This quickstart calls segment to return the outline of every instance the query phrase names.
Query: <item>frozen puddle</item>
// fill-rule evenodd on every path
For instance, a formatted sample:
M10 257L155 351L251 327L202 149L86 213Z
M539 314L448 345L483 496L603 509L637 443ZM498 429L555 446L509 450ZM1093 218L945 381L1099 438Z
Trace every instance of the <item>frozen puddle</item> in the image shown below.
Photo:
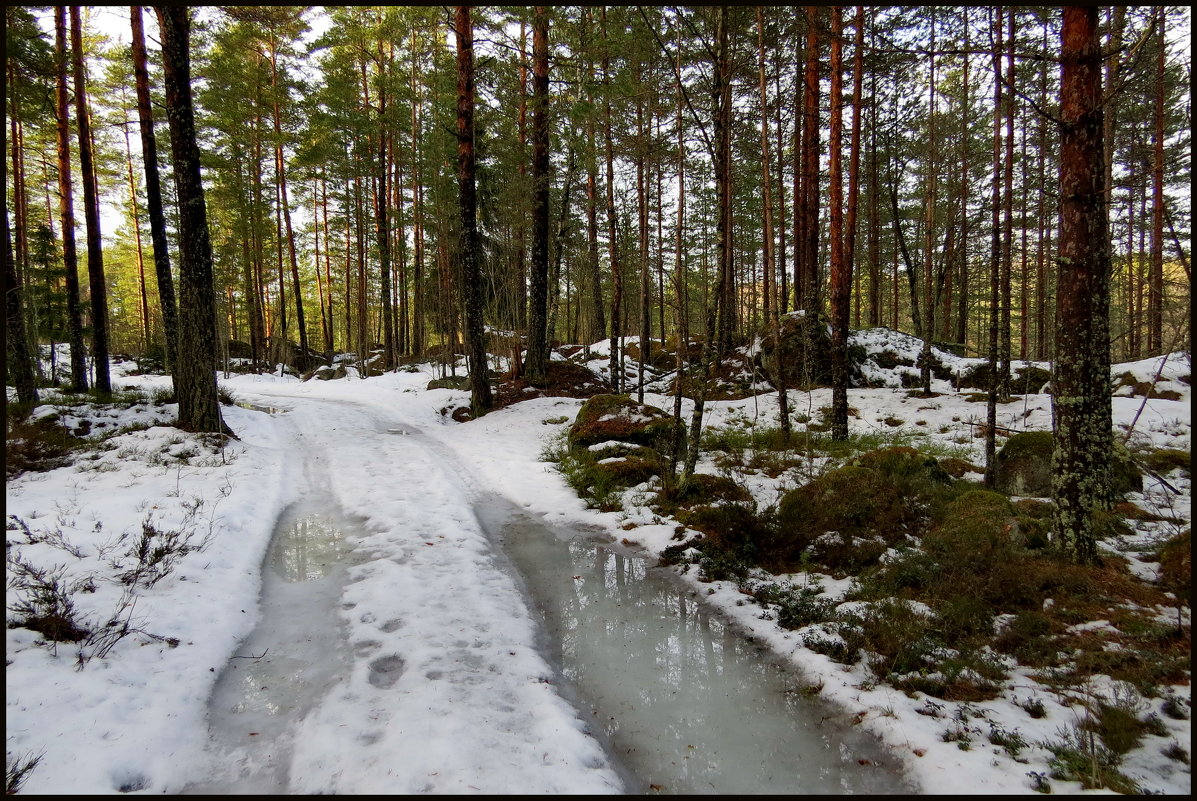
M345 539L355 525L330 505L306 501L288 507L277 523L264 566L260 604L261 620L219 677L209 703L209 726L215 773L206 781L187 788L188 793L287 793L294 727L348 670L352 659L338 611L341 594L348 580L348 567L362 559Z
M541 522L527 515L498 515L487 526L500 535L548 629L549 648L577 697L573 701L626 773L630 792L699 793L905 793L910 791L877 742L846 724L843 715L820 701L803 696L798 678L771 660L766 653L705 611L687 588L639 558L627 556L594 541L560 538Z
M540 646L563 680L557 687L607 751L630 793L876 793L909 791L875 742L844 723L842 715L800 692L801 682L764 652L707 612L690 591L666 573L606 545L555 531L502 499L486 498L475 507L486 530L499 541L544 624ZM209 704L210 774L184 791L205 794L287 794L301 777L291 775L303 721L350 673L355 655L340 614L350 567L370 558L350 545L361 529L329 503L308 501L293 505L279 518L264 565L259 623L218 678ZM404 660L394 655L372 660L366 679L377 689L390 689L405 671Z

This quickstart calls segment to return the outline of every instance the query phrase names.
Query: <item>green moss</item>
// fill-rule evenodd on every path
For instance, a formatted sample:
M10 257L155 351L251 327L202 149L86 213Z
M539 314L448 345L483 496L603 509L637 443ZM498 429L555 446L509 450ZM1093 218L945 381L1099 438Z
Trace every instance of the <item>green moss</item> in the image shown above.
M605 460L594 464L592 470L598 476L604 476L611 485L623 488L638 485L661 473L662 467L659 460L630 456L619 458L613 462Z
M585 449L592 445L613 440L647 446L662 452L668 452L672 444L674 431L672 416L657 407L639 404L626 395L608 395L594 395L582 405L568 434L569 446L574 449Z
M941 468L950 476L955 479L960 479L966 474L971 472L976 473L984 473L984 468L976 465L964 459L955 457L949 457L939 461Z
M1052 457L1054 449L1054 438L1051 432L1045 431L1019 433L1011 436L998 454L995 472L995 488L1009 495L1047 497L1051 496L1052 472ZM1114 443L1110 469L1110 490L1116 496L1142 489L1142 477L1127 450L1118 443Z
M728 477L705 474L693 474L684 485L679 483L662 489L657 496L657 503L664 512L671 513L679 508L730 502L746 503L752 499L748 491Z
M1174 449L1161 449L1149 453L1142 457L1145 465L1152 470L1161 474L1166 474L1176 469L1180 469L1186 477L1191 476L1191 451L1186 451Z
M777 514L784 561L796 563L803 551L822 535L835 530L848 543L857 538L866 539L881 537L884 541L897 540L905 531L916 530L922 523L922 514L906 504L891 480L878 470L864 467L850 466L828 472L810 483L787 493L780 502ZM842 563L850 550L850 545L843 548L824 548L821 557L837 562L827 567L846 567Z
M711 580L744 578L751 567L757 564L772 565L775 546L775 531L768 520L760 517L749 505L738 503L699 506L689 510L682 510L677 515L680 522L703 533L705 537L695 545L702 553L699 563L703 576Z
M861 467L875 469L890 478L902 482L910 482L948 485L952 482L950 475L943 469L935 458L926 456L915 449L907 446L895 446L872 451L853 459L852 464Z
M1052 475L1051 466L1054 441L1052 433L1048 431L1021 432L1010 437L997 455L995 474L995 486L999 491L1011 495L1045 497L1050 496Z

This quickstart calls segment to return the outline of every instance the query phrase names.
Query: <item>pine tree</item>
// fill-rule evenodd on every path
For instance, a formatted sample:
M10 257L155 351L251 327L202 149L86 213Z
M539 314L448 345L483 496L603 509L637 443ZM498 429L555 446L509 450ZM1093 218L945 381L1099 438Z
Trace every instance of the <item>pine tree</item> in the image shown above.
M457 48L458 82L457 116L458 170L462 275L466 293L465 305L467 342L470 354L469 369L472 411L475 417L483 415L493 404L487 371L486 336L483 321L483 293L478 261L477 204L475 182L474 123L474 79L473 30L469 7L457 6L455 17L455 28Z
M1109 281L1108 235L1104 204L1102 68L1096 7L1065 7L1061 34L1060 143L1060 183L1059 284L1069 290L1058 293L1053 406L1055 445L1053 460L1053 530L1066 553L1078 563L1092 563L1098 560L1092 514L1105 500L1113 432L1109 424L1109 382L1108 331L1099 320Z
M213 282L213 263L191 93L189 8L177 6L155 6L161 30L166 103L178 200L180 252L178 359L175 375L179 408L178 426L187 431L229 433L221 418L216 381L216 306Z

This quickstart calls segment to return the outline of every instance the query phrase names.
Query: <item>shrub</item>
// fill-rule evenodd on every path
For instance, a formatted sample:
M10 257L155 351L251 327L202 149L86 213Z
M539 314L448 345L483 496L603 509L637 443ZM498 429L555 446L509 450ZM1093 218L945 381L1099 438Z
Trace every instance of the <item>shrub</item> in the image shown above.
M19 554L10 552L7 556L6 582L9 598L7 609L18 617L11 625L36 631L52 643L82 641L90 634L89 629L79 616L72 596L91 583L89 579L69 582L65 579L66 569L62 566L46 569L36 567L23 560Z
M1084 789L1098 789L1107 788L1115 792L1127 794L1137 794L1139 789L1135 782L1117 771L1118 755L1103 744L1087 726L1087 721L1060 732L1062 738L1058 741L1050 741L1042 744L1054 755L1049 763L1051 777L1059 780L1079 781Z
M22 786L40 762L43 754L16 756L6 753L6 794L11 795L19 793Z
M1191 603L1191 528L1184 531L1166 541L1160 549L1160 584L1166 590L1174 593L1180 602Z
M74 435L58 422L58 415L48 415L33 419L10 421L7 436L5 454L6 479L11 479L23 473L48 471L69 464L74 453L85 448L92 447L90 443Z

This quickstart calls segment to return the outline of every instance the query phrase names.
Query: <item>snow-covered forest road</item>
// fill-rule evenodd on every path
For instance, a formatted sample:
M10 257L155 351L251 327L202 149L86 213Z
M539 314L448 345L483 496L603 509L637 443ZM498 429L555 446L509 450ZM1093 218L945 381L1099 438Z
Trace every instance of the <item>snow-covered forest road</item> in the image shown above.
M424 792L610 792L621 785L595 741L585 735L573 709L554 691L553 671L536 649L534 624L515 581L472 511L479 492L478 480L451 453L397 415L378 406L281 396L276 391L269 396L245 394L244 400L286 409L277 416L295 493L345 511L361 525L348 539L355 552L343 597L299 601L311 605L334 600L345 629L340 648L350 655L344 674L315 689L328 691L291 731L262 746L243 732L254 754L291 754L274 774L274 791L327 793ZM315 653L316 663L298 665L300 671L317 671L321 654ZM228 766L229 755L217 752L218 761Z

